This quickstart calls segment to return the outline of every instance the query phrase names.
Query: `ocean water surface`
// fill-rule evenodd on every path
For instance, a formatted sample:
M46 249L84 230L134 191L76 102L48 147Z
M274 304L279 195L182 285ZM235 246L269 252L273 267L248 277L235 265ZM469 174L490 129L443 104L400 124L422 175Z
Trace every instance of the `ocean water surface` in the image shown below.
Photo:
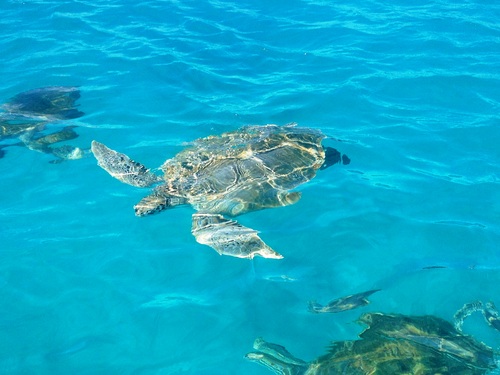
M480 0L403 2L294 0L290 1L6 0L2 6L1 29L0 104L23 91L46 86L79 86L81 118L50 123L43 134L74 124L79 137L66 143L88 149L94 138L155 169L192 140L249 124L290 123L320 129L330 137L324 143L350 156L351 164L329 167L299 189L303 197L295 205L245 214L237 221L258 231L265 242L285 256L283 260L243 259L221 256L208 247L198 244L190 233L192 209L186 206L145 218L134 217L133 206L149 191L131 187L109 177L91 156L52 165L53 156L12 145L18 140L1 140L5 154L0 163L0 374L270 374L269 370L243 359L257 337L286 346L294 355L307 361L322 355L331 341L355 339L363 328L355 320L367 311L416 315L433 315L452 321L454 313L466 303L478 300L500 304L500 120L500 5ZM312 314L306 310L308 300L326 301L372 289L382 289L370 297L370 305L336 314ZM500 332L490 327L479 313L465 320L464 331L495 349L500 349Z

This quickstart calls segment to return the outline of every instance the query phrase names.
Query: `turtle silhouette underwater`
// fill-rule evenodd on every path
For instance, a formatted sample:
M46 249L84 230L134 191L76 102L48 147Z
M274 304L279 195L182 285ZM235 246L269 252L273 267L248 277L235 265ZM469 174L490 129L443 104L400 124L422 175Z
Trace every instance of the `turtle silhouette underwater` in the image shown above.
M323 147L322 141L326 136L320 131L291 124L280 126L271 124L246 126L234 131L199 139L160 166L164 176L157 175L143 165L94 140L91 149L101 167L114 177L127 184L138 187L147 187L159 184L153 191L134 206L135 214L140 217L188 203L197 211L192 217L192 232L197 242L210 246L220 254L251 259L255 256L278 259L284 257L272 249L261 240L256 231L224 216L233 217L251 211L294 204L300 199L301 193L291 190L315 177L317 170L341 162L349 164L349 158L330 147Z
M432 316L417 316L393 315L378 313L366 313L358 321L368 327L359 336L359 340L333 342L330 346L328 353L310 362L304 361L293 356L281 345L266 342L261 338L256 339L254 343L255 352L248 353L245 358L265 366L276 374L283 375L314 375L333 374L356 375L419 375L444 374L455 375L460 374L474 375L485 374L497 367L493 350L470 336L463 335L454 328L452 324L440 318Z
M5 154L4 148L8 146L24 146L32 150L53 155L57 157L52 163L64 160L81 158L89 152L77 147L67 145L54 147L53 144L77 138L78 134L73 130L76 126L66 126L62 130L48 134L42 134L49 123L78 118L85 114L78 110L75 102L80 98L80 92L77 87L69 86L49 86L35 89L20 93L15 96L1 106L0 121L0 141L11 138L18 138L21 142L8 144L0 146L0 158Z

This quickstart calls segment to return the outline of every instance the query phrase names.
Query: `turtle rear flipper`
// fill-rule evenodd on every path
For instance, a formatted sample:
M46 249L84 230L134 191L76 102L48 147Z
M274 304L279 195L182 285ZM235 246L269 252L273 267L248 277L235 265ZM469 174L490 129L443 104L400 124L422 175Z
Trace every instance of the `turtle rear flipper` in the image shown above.
M110 175L124 183L138 187L148 187L161 181L161 178L153 173L143 165L131 159L126 155L113 150L103 144L96 141L92 141L91 150L98 161L98 165L109 173Z
M33 137L33 133L29 132L19 137L19 139L23 142L22 145L26 146L28 149L48 154L53 154L62 160L79 159L83 157L84 151L77 147L67 145L58 147L51 147L50 145L60 142L70 140L78 137L78 134L73 130L74 126L67 126L60 131L37 137Z
M211 247L221 255L227 255L242 258L247 258L251 259L255 256L261 256L265 258L280 259L284 257L272 249L263 242L257 234L257 231L244 226L233 220L228 220L219 214L201 213L197 213L193 215L192 226L192 233L195 237L197 242Z
M134 209L136 216L144 216L154 214L162 211L169 208L172 208L179 205L187 204L188 202L187 198L172 195L167 192L160 186L154 189L153 193L145 197L138 203L134 207Z
M58 159L53 160L48 163L57 164L65 160L77 160L86 157L90 154L90 149L82 149L78 147L67 145L57 147L50 147L50 153L57 157Z

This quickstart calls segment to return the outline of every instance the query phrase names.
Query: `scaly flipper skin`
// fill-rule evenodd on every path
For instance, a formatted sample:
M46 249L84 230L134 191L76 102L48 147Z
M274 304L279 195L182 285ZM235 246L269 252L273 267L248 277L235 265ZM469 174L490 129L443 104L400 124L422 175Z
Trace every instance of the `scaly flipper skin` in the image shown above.
M126 155L113 150L103 144L93 140L91 147L92 152L98 161L98 165L108 172L113 177L127 184L138 187L147 187L162 181L161 178L153 173L143 165L131 159Z
M500 331L500 314L492 301L485 303L481 301L473 301L473 302L465 304L462 308L457 311L454 316L455 328L460 332L462 332L462 327L465 319L469 316L475 312L481 312L489 326L495 329Z
M219 214L201 213L197 213L193 215L192 226L192 233L195 237L197 242L211 247L222 255L229 255L235 257L251 259L256 256L261 256L265 258L280 259L284 257L272 249L262 241L255 230L245 227L233 220L228 220Z
M286 348L280 345L266 342L261 338L257 338L254 343L253 348L257 351L246 354L245 358L251 361L261 364L276 374L283 375L302 375L306 374L309 366L310 365L306 362L293 356Z
M134 206L135 215L140 217L153 214L158 213L166 209L172 208L179 205L187 204L188 202L187 198L172 195L167 192L161 186L154 189L153 193L145 197L139 202Z
M462 327L465 319L472 314L477 311L482 312L484 311L484 307L482 301L473 301L473 302L465 304L462 308L457 311L454 316L454 325L458 332L462 332Z

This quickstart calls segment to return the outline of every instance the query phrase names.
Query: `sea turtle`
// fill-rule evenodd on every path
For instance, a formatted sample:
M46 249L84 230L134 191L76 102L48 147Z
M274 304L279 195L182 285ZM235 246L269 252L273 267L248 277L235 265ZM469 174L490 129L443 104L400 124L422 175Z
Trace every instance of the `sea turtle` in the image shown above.
M251 211L273 207L286 206L297 202L301 196L299 192L290 190L312 179L319 168L325 168L342 160L346 165L350 160L331 147L324 147L321 143L325 136L321 131L291 124L282 125L246 126L234 131L199 139L160 166L163 176L158 176L144 166L96 141L92 142L91 148L100 166L112 176L127 184L138 187L147 187L160 183L151 193L134 206L136 216L144 216L183 204L191 204L198 212L192 216L192 232L198 242L210 246L220 254L250 259L257 255L267 258L279 259L283 256L272 249L261 240L255 231L223 216L235 216Z
M381 290L380 289L372 290L336 299L323 306L315 301L309 301L308 305L309 307L309 311L315 313L336 313L357 308L363 306L367 305L370 303L367 299L367 297L376 292Z
M465 336L456 331L449 322L434 316L411 316L376 313L362 314L359 321L367 326L358 340L333 342L330 346L328 353L310 362L303 361L292 356L283 346L266 342L260 337L254 343L255 352L249 353L244 357L265 366L278 375L307 375L333 374L356 375L417 375L446 374L453 375L462 374L474 375L484 374L497 367L492 349L469 336Z
M62 119L72 119L80 117L84 115L84 113L76 109L75 101L80 98L80 92L78 88L73 86L49 86L26 91L18 94L9 100L10 101L2 105L2 109L8 113L18 116L24 116L31 118L38 116L45 120Z
M67 159L79 159L87 153L84 149L68 145L56 147L51 146L56 143L76 138L78 134L72 129L76 126L68 126L59 131L45 135L40 134L49 123L76 118L85 114L77 109L75 102L80 96L79 88L62 86L50 86L27 91L16 95L1 106L0 121L0 141L9 138L19 138L20 142L8 144L0 146L0 158L4 155L3 149L8 146L25 146L29 149L54 155L59 159L51 162L57 162Z

